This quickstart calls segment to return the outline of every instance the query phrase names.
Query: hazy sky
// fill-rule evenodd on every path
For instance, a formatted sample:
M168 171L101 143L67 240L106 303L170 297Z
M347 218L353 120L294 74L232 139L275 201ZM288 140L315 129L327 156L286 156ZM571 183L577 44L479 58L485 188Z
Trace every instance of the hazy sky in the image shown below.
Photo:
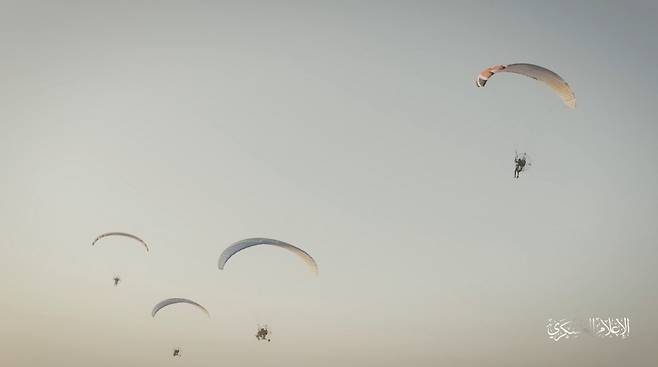
M0 254L0 366L27 366L349 366L649 366L658 364L658 267L658 157L655 109L658 102L658 2L450 2L374 1L274 2L3 1L0 10ZM555 343L546 338L547 318L585 318L591 316L631 318L631 339L605 340L589 337ZM509 74L496 76L485 88L475 88L475 76L487 66L518 62L536 63L552 69L569 81L578 99L578 108L570 111L550 89L531 79ZM230 243L247 237L271 237L297 244L316 257L321 272L316 279L294 255L272 248L251 249L233 257L223 272L217 269L217 256ZM188 297L208 307L211 319L181 304L150 318L151 306L167 297ZM140 235L152 246L149 254L129 240L113 238L91 248L91 240L105 231L127 231ZM535 164L519 181L512 178L514 150L527 151ZM256 324L267 323L274 332L271 344L255 341ZM170 357L174 346L184 348L181 361ZM111 286L115 273L124 279L118 288Z

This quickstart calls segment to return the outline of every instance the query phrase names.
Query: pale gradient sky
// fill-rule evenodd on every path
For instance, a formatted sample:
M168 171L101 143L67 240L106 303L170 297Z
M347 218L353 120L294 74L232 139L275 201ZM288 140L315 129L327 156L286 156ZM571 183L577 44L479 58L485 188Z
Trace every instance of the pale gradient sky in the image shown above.
M0 365L5 366L318 366L516 366L658 366L657 273L658 163L656 107L658 103L658 2L452 2L373 1L275 2L2 1L0 11L0 215L2 225L0 281ZM552 344L544 332L547 317L629 316L632 337L624 341L587 338ZM474 78L485 66L518 61L548 66L569 81L578 99L578 108L569 111L549 88L519 75L498 75L484 89L475 87ZM237 255L221 273L215 264L222 249L236 240L260 236L280 239L301 246L315 257L321 269L317 279L290 253L269 248L251 249ZM209 308L211 319L184 306L169 308L152 320L150 307L167 297L190 297ZM128 240L108 239L94 249L89 245L99 232L126 231L140 235L152 246L149 255ZM512 178L514 149L528 151L535 163L519 181ZM258 322L270 324L275 334L272 343L258 343L253 335ZM174 345L183 347L183 359L173 361L169 352ZM111 287L115 272L125 279L119 288Z

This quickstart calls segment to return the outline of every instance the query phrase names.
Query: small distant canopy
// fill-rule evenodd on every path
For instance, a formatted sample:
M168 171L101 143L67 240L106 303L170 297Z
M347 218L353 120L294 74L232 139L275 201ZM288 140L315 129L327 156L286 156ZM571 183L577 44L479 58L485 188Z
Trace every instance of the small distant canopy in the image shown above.
M249 238L236 242L225 249L220 256L218 263L219 270L222 270L230 258L237 253L247 248L260 245L268 245L278 247L289 251L296 255L305 262L308 267L317 275L319 271L318 266L314 259L305 251L295 246L285 242L274 239L264 238Z
M171 305L180 303L184 303L192 305L206 314L206 316L210 317L209 313L206 308L199 304L191 300L183 298L170 298L162 301L155 305L152 311L152 317L155 317L158 312L162 309Z
M505 65L497 65L487 68L478 75L476 82L477 87L484 87L488 80L497 73L503 72L507 72L519 74L541 81L550 87L562 100L569 108L575 108L576 104L576 98L574 92L566 81L553 71L537 65L522 63Z
M135 235L129 233L121 232L109 232L100 235L92 242L92 246L93 246L100 240L106 237L113 236L121 236L133 239L137 241L142 244L148 253L149 249L149 248L146 242L140 238Z

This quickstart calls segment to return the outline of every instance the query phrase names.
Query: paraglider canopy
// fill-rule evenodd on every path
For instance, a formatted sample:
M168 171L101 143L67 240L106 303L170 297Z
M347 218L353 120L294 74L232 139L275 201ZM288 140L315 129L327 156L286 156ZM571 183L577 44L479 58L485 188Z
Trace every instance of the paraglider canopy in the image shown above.
M121 236L133 239L137 241L142 245L143 245L147 252L149 251L149 248L145 241L135 235L129 233L121 232L109 232L100 235L92 242L92 246L93 246L100 240L106 237L113 236Z
M569 108L575 108L576 104L576 98L574 93L568 83L557 74L549 69L536 65L524 63L515 63L517 64L499 65L495 65L484 70L479 74L475 84L479 87L484 87L490 78L497 73L502 72L509 72L524 75L542 82L549 86L562 100Z
M249 247L260 245L267 245L274 246L285 249L293 253L303 260L311 270L317 275L319 270L316 262L307 252L297 247L285 242L268 238L249 238L236 242L225 249L220 256L218 263L218 267L221 271L230 258L237 253Z
M162 301L155 305L152 311L152 317L155 317L158 312L162 309L168 306L179 303L184 303L192 305L206 314L206 316L210 317L209 313L206 308L199 304L191 300L183 298L170 298Z

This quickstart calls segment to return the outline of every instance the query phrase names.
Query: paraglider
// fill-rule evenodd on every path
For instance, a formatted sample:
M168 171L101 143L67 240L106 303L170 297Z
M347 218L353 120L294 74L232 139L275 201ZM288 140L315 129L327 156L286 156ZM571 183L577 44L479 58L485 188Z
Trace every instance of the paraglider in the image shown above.
M519 177L520 172L527 170L527 169L531 164L528 160L527 154L523 152L520 156L517 151L514 161L515 163L514 177L518 179Z
M229 259L237 253L247 248L258 245L270 245L285 249L293 253L302 259L313 272L317 275L318 273L318 267L316 262L308 253L301 249L288 243L274 239L264 238L249 238L236 242L225 249L220 256L218 263L219 270L222 270Z
M97 242L106 237L115 236L127 237L136 241L143 246L148 253L149 248L145 241L135 235L129 233L121 232L108 232L100 235L95 238L92 242L92 246L95 246ZM121 278L116 274L113 279L115 288L121 282Z
M497 65L487 68L478 75L476 82L477 87L484 87L487 82L494 74L502 72L509 72L524 75L542 82L549 86L562 100L569 108L575 108L576 104L576 98L574 93L567 82L558 75L552 71L537 65L522 63L515 63L517 64Z
M155 305L152 311L152 317L155 317L158 312L162 309L168 306L179 303L184 303L192 305L206 314L206 316L210 317L210 315L206 308L199 304L191 300L183 298L171 298L164 300Z
M201 311L206 314L206 316L210 317L209 313L206 308L198 303L188 299L182 298L171 298L163 300L155 305L152 311L152 317L155 318L156 314L162 309L171 305L182 303L188 304L193 306L197 309ZM173 357L180 357L181 347L176 347L173 352Z
M93 246L100 240L106 237L113 236L120 236L127 237L133 239L137 241L142 244L148 253L149 249L149 248L145 241L138 237L134 235L129 233L119 232L110 232L99 235L92 243L92 247Z
M256 337L258 341L259 340L271 342L271 337L270 339L271 332L266 324L264 327L259 325L257 329Z

